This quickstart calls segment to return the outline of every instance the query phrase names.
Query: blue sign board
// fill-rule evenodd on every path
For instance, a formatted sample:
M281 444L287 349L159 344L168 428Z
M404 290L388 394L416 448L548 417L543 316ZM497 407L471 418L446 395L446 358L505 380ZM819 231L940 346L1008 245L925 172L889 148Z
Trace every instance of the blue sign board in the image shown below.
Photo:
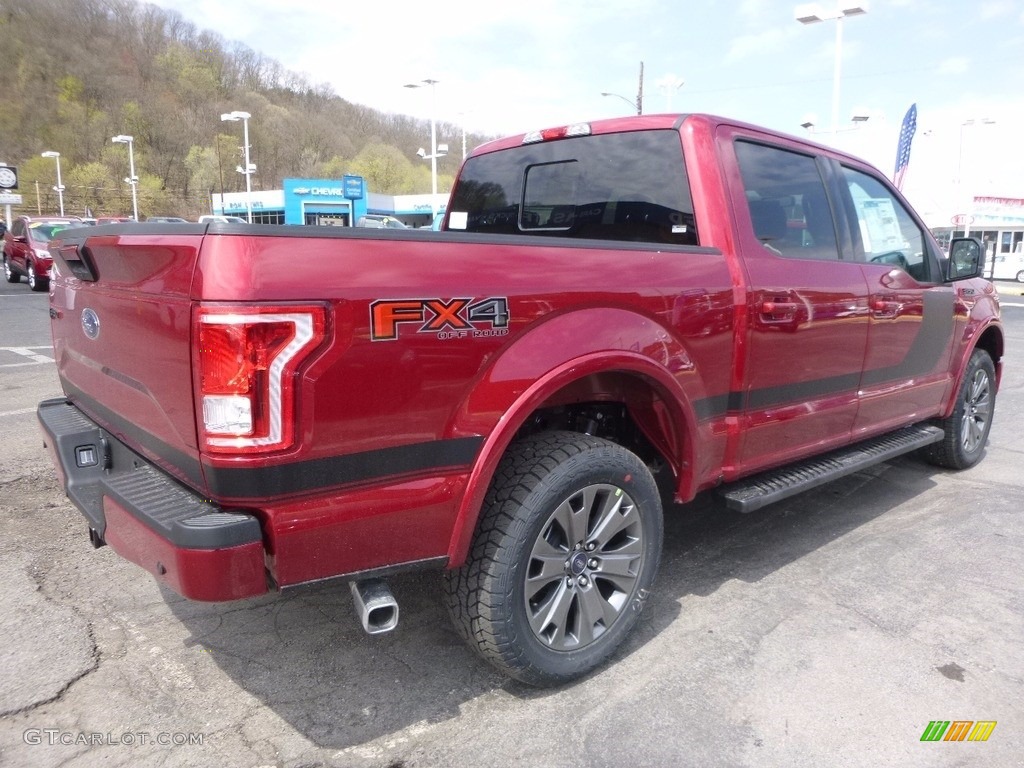
M361 199L364 197L363 188L364 179L360 176L348 175L343 176L344 197L351 200Z

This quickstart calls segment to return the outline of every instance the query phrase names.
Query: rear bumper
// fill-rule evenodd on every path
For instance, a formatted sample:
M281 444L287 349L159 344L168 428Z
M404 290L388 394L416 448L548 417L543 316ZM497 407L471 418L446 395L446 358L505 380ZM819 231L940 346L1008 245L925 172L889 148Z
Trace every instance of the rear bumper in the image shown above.
M37 411L45 442L67 495L88 521L94 540L106 542L120 555L146 569L179 594L195 600L222 601L255 596L268 591L262 531L256 516L238 511L226 511L174 480L99 426L64 398L41 402Z

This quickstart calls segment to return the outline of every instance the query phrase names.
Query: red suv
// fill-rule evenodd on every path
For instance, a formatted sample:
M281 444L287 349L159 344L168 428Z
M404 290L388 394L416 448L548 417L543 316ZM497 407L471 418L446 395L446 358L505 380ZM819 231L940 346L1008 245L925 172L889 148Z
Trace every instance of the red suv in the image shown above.
M21 275L25 275L32 291L44 291L48 286L52 259L48 248L49 242L58 231L82 225L82 221L76 217L38 217L21 216L14 221L11 228L3 236L3 263L6 280L11 283L19 283Z

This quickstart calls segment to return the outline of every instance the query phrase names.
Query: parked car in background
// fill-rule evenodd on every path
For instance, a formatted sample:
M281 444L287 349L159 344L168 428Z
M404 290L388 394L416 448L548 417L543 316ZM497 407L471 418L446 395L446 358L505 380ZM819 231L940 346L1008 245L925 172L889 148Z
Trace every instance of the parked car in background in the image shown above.
M123 216L103 216L101 217L96 217L95 223L99 225L106 224L131 222L135 220L131 217Z
M237 216L223 215L203 215L198 218L198 223L239 223L243 224L247 223L246 219Z
M1020 283L1024 283L1024 253L1022 253L1018 243L1018 249L1013 253L1005 254L1001 253L991 257L987 266L991 271L991 279L1002 280L1014 280Z
M146 223L189 223L187 219L181 217L171 216L150 216L146 218Z
M26 276L30 289L34 291L44 291L48 286L52 261L49 249L49 243L56 233L68 228L83 226L83 222L76 217L38 217L20 216L12 224L11 229L3 234L3 263L6 280L10 283L18 283L22 275Z
M391 216L370 214L358 218L356 227L379 228L404 229L409 228L398 219Z

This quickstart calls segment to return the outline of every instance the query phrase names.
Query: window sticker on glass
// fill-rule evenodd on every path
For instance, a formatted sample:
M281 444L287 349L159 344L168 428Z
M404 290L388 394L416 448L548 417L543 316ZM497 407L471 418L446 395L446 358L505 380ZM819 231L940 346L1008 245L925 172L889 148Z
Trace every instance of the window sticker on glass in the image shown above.
M449 216L448 228L464 230L467 228L468 218L468 212L464 211L452 211Z
M887 198L873 198L859 199L855 198L854 202L857 208L865 250L869 253L900 249L906 243L901 232L892 200Z

